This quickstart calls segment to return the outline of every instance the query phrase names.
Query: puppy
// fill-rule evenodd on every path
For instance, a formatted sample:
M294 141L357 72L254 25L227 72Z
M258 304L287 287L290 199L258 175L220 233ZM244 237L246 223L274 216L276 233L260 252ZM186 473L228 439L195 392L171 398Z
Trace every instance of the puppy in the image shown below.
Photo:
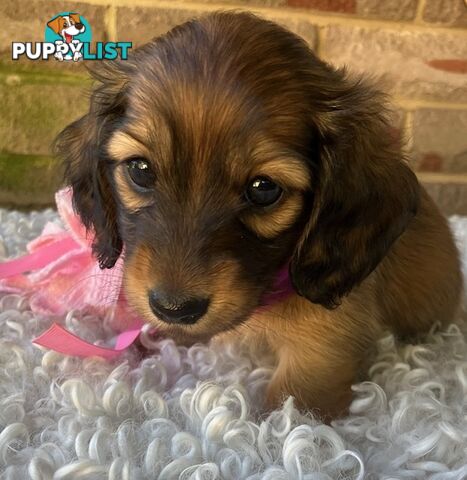
M125 292L132 307L162 332L184 343L202 342L225 331L236 332L249 342L263 342L277 357L277 366L266 395L266 404L273 409L287 395L293 395L300 407L317 409L327 420L345 412L351 397L351 385L366 353L383 327L391 327L398 335L412 335L428 330L435 322L451 322L459 302L461 283L458 256L448 225L409 168L385 117L384 96L360 78L356 80L318 59L301 38L275 24L246 13L217 13L181 25L137 50L128 61L103 64L93 73L98 85L92 95L89 113L67 127L58 138L58 151L66 163L68 183L73 187L75 207L87 227L95 233L94 251L102 268L111 268L125 247ZM265 308L259 308L286 265L294 292Z

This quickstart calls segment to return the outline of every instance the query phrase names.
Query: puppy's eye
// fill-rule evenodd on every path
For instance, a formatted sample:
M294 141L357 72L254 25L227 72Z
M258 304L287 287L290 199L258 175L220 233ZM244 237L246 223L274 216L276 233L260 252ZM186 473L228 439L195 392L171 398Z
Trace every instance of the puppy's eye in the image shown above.
M129 176L131 180L135 185L141 189L147 190L152 188L154 184L155 180L155 175L149 164L145 159L141 158L132 158L126 162L127 167Z
M271 205L278 201L281 196L283 191L281 187L280 187L267 177L255 177L247 186L245 193L246 200L252 205L255 206L263 207Z

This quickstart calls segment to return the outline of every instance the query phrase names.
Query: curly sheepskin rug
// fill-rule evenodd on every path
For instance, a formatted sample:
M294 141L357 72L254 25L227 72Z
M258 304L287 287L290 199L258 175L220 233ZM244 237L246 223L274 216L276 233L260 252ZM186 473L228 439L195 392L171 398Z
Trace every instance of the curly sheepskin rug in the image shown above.
M15 295L0 297L0 478L16 480L121 479L249 480L402 479L467 480L467 326L465 321L449 327L445 332L429 334L420 345L398 345L389 333L378 342L376 354L365 380L354 385L354 397L349 416L326 426L311 415L300 414L294 407L293 399L289 398L280 409L265 417L257 409L272 369L267 359L253 358L235 345L196 345L188 349L176 346L171 340L159 340L144 336L140 342L151 351L145 357L134 347L113 362L92 358L82 360L40 350L31 344L31 339L47 329L53 319L33 316L25 299ZM0 257L13 257L23 252L28 241L38 235L47 220L59 221L53 210L24 214L0 209ZM61 320L69 329L89 340L110 338L112 333L99 318L71 312ZM451 218L464 260L464 272L467 259L467 218Z

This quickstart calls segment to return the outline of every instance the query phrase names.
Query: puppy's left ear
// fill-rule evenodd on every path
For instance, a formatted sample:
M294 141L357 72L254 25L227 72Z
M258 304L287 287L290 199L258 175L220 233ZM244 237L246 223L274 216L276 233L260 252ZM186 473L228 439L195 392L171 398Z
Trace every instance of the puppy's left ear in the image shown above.
M73 188L73 205L87 229L94 235L93 250L101 268L111 268L117 260L123 247L117 224L117 207L112 186L108 159L105 147L109 137L124 114L125 108L125 96L124 89L126 80L118 61L97 64L91 73L98 84L92 94L89 112L79 119L66 127L58 136L55 145L55 150L65 165L65 180Z
M324 82L319 97L313 106L313 116L314 132L310 156L311 167L316 179L313 202L309 218L292 260L290 268L291 279L297 291L312 302L331 308L338 306L342 297L367 277L377 266L417 212L419 197L419 185L416 177L405 162L400 146L386 118L385 99L382 94L360 81L352 83L346 79L344 72L332 71L330 82Z

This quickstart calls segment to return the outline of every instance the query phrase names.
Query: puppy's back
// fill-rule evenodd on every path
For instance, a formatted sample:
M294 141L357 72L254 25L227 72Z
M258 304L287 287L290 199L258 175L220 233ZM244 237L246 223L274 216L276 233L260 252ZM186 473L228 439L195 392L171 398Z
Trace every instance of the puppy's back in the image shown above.
M434 323L438 322L444 325L454 321L459 308L462 284L459 256L452 234L447 222L425 190L421 187L421 200L418 212L404 233L395 244L376 272L378 279L377 295L382 309L383 321L401 336L409 336L429 330Z

